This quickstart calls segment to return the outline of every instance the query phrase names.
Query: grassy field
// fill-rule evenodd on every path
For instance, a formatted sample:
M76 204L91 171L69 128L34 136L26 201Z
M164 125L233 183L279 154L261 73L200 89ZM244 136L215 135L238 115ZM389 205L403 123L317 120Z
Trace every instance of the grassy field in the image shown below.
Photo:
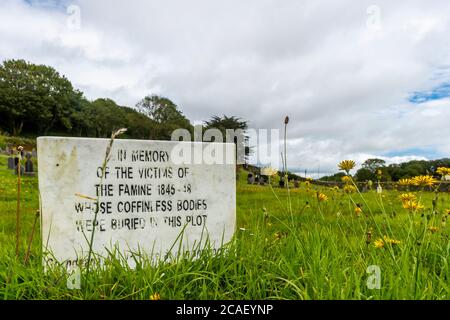
M431 211L434 193L422 192L417 194L426 208L413 214L403 208L397 191L383 192L381 196L375 192L345 194L342 190L303 185L288 194L287 190L265 186L250 186L245 183L245 173L241 174L237 189L237 228L235 238L225 251L216 256L206 253L197 260L186 259L178 263L162 264L156 267L143 264L132 270L123 267L117 259L110 258L101 270L95 270L83 275L81 289L69 290L66 285L67 276L62 269L44 273L41 266L41 244L39 228L32 243L29 263L23 264L38 204L37 178L24 177L22 182L20 255L16 258L15 247L17 178L6 167L6 158L0 155L0 297L4 299L149 299L153 298L170 299L450 299L450 275L449 260L450 254L449 227L446 223L450 206L450 195L441 193L434 202L435 213ZM378 266L380 273L380 288L376 289L366 284L374 276L366 271L369 266ZM328 199L318 200L317 191L325 194Z

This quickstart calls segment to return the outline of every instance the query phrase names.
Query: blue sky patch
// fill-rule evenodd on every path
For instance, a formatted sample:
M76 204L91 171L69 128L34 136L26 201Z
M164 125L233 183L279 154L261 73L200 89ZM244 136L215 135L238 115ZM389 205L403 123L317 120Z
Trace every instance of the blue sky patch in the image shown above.
M421 148L417 147L415 148L411 148L396 150L390 151L383 154L383 156L389 157L402 156L420 156L425 157L428 159L436 159L444 157L432 147L423 147Z
M23 0L23 1L31 6L40 8L57 10L66 11L67 6L74 2L75 1L65 0Z
M444 83L439 86L435 88L430 91L419 91L415 92L408 98L409 102L417 104L423 103L429 101L442 99L448 97L450 97L450 83Z

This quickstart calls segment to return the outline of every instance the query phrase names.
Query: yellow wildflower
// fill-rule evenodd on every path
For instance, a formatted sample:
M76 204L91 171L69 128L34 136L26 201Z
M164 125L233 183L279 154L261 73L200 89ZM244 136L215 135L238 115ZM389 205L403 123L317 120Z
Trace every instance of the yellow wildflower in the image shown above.
M450 175L450 168L442 167L438 167L436 171L436 173L442 176Z
M344 191L344 192L348 193L352 193L357 191L358 190L354 187L356 186L351 185L347 185L349 184L345 185L343 189Z
M151 295L150 296L150 300L160 300L161 298L159 293L155 293Z
M355 161L351 160L342 160L338 165L339 169L344 171L348 174L350 170L354 168L356 165Z
M383 248L385 244L383 240L382 239L378 239L374 241L374 244L375 248Z
M433 233L435 233L439 231L439 228L435 226L431 226L427 228L429 229L428 230L432 232Z
M356 206L354 211L357 216L360 216L362 212L362 209L358 206Z
M412 193L404 193L400 195L400 198L402 202L406 202L415 201L417 199L415 195Z
M352 181L351 177L347 175L346 175L341 178L342 182L346 184L350 184Z
M424 187L427 186L431 186L437 182L432 176L426 175L420 175L422 176L417 176L413 178L412 179L412 184L416 186Z
M328 197L324 194L322 193L318 193L317 196L319 202L323 202L328 201Z
M412 201L407 201L403 202L403 208L413 211L419 211L424 209L425 207L420 203L414 200Z

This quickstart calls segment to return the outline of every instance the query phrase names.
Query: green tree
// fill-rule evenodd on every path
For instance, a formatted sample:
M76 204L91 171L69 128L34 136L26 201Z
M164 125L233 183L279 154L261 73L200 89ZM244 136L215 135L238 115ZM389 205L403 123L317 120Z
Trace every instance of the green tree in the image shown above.
M144 114L140 113L135 110L131 108L126 107L122 107L126 114L127 128L128 128L127 135L133 138L144 139L154 139L154 131L156 127L156 123Z
M147 116L154 121L155 126L152 139L170 140L173 131L177 129L186 129L193 133L193 127L189 120L185 117L181 111L179 111L177 105L167 98L156 95L150 95L152 96L147 96L137 103L136 108L138 111Z
M364 168L368 170L372 173L375 174L377 170L385 166L385 160L380 159L376 158L371 158L373 159L368 159L362 164L362 168Z
M79 97L79 93L73 89L72 85L68 79L58 73L54 68L43 65L38 65L27 62L23 60L6 60L0 67L0 114L4 120L2 125L8 128L14 135L18 135L23 129L40 133L46 133L55 126L59 126L69 131L72 126L71 120L72 108L72 103Z
M114 102L114 100L101 98L96 100L91 103L91 110L89 110L90 115L88 115L93 121L95 124L95 137L109 137L112 131L116 130L123 127L127 126L125 111Z
M366 168L361 168L356 172L355 176L356 180L361 182L370 180L375 181L377 178L375 173L370 170Z

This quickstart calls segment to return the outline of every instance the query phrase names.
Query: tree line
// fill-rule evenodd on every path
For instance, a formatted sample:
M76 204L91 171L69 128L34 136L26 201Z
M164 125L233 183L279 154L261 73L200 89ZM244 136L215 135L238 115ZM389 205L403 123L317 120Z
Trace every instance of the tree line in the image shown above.
M121 128L128 128L125 138L160 140L169 140L174 129L187 129L193 137L193 126L175 103L166 97L155 95L146 96L132 107L118 105L114 100L107 98L100 98L90 102L80 90L76 89L66 77L50 66L33 64L24 60L5 60L0 66L0 130L14 136L25 135L31 136L46 135L66 135L84 137L109 137L112 131ZM247 129L247 122L233 116L212 116L205 124L206 128L217 128L223 132L227 129Z

